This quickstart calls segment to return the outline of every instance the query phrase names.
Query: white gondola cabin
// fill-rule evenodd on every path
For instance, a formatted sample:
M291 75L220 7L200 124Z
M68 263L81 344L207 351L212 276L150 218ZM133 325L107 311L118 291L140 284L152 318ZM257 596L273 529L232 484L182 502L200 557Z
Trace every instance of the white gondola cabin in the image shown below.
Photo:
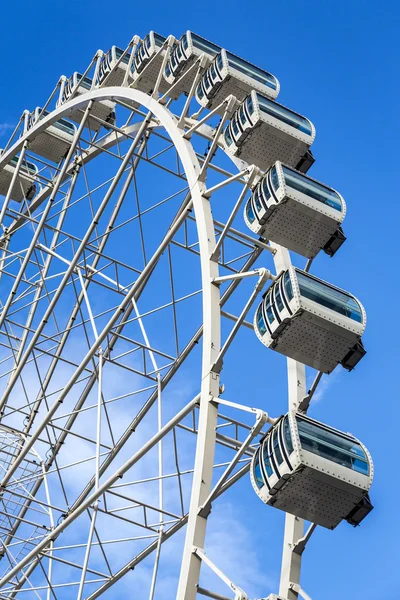
M35 164L27 160L23 160L19 173L11 194L11 199L18 202L22 202L24 199L31 200L37 193L39 186L35 181L39 170ZM8 164L4 165L0 171L0 195L5 196L7 195L18 163L18 155L12 158ZM3 151L0 148L0 157Z
M357 439L351 435L332 428L305 415L292 411L281 418L268 432L253 456L250 473L253 487L259 497L267 504L326 528L333 529L342 521L346 520L353 525L358 525L361 521L372 509L368 494L373 478L373 465L371 457L365 446Z
M284 165L277 161L273 167L263 176L254 189L244 208L244 218L248 227L256 234L296 252L308 258L314 258L321 249L332 257L346 239L341 228L346 212L346 205L344 200L338 192L295 170Z
M208 63L221 51L220 47L188 30L179 41L172 52L166 64L164 71L164 78L170 86L172 85L188 71L197 58L203 55ZM194 69L184 77L171 93L172 98L178 98L182 93L189 94L196 74L196 69Z
M99 67L98 80L100 87L104 84L108 86L121 86L124 80L130 59L130 53L121 49L116 46L112 46L108 52L103 57Z
M254 90L271 99L275 99L278 95L280 86L278 81L273 75L266 71L257 67L246 61L222 49L205 72L197 87L196 94L197 101L204 107L211 109L215 108L224 101L227 96L233 95L241 102ZM219 113L222 113L224 109L220 109Z
M130 78L136 88L141 91L147 93L151 93L155 86L160 70L162 67L166 50L166 44L167 38L151 31L137 46L131 66ZM161 76L159 91L161 93L165 93L169 86Z
M314 161L309 149L315 138L315 129L313 124L306 118L258 93L253 91L245 100L235 113L225 129L223 136L223 144L228 153L238 157L250 164L254 164L264 171L268 169L278 160L305 173Z
M360 302L352 295L295 267L290 267L277 278L264 295L263 300L256 311L254 319L254 329L260 341L269 348L325 373L330 373L339 363L348 370L352 370L366 353L361 340L366 324L366 313Z
M109 100L97 100L93 103L89 118L88 117L85 126L96 132L100 130L103 125L106 126L106 123L115 123L115 103ZM81 73L75 72L67 81L61 90L61 94L56 106L64 105L71 97L75 97L86 93L92 89L92 80L87 77L83 77ZM81 123L85 111L82 109L73 109L68 114L68 118L78 123Z
M72 144L73 139L76 132L76 127L68 120L62 118L48 126L45 130L37 134L31 140L28 136L29 150L48 160L58 163L65 157ZM49 114L46 110L43 112L41 108L37 107L27 118L25 121L24 133L28 132L40 119Z

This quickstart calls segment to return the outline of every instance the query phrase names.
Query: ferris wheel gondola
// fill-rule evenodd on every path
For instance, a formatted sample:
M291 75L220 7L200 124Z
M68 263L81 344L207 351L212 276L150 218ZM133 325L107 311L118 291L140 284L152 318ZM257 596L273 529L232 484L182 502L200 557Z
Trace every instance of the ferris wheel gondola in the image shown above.
M270 99L274 99L279 95L280 84L276 77L264 70L259 68L223 49L222 49L210 65L197 86L196 93L196 99L202 106L211 110L221 104L226 97L230 95L234 96L241 102L254 90ZM222 108L217 112L222 113L224 109Z
M17 180L11 192L11 199L17 202L21 202L25 199L28 200L32 200L40 187L36 180L38 173L38 168L36 164L30 161L24 160L21 165ZM0 171L0 195L6 196L9 191L18 162L18 156L14 156ZM0 148L0 159L2 152Z
M313 158L307 154L315 138L315 128L311 121L299 114L273 101L257 92L253 91L235 112L222 137L224 146L229 155L240 157L245 162L255 165L264 171L271 167L276 160L280 161L305 173L313 162Z
M115 102L108 100L97 100L92 104L91 114L84 125L96 132L100 130L102 126L109 122L113 123L115 120ZM72 76L66 81L64 86L60 89L60 96L57 103L57 108L63 105L70 99L75 96L79 96L86 93L92 89L92 80L75 71ZM80 109L73 109L68 112L68 118L80 124L84 115L84 111Z
M339 364L351 371L366 353L361 338L366 326L366 313L360 302L351 294L294 267L290 267L278 277L265 294L263 300L256 311L254 319L254 329L260 341L269 348L325 373L329 373Z
M359 524L372 508L368 495L373 480L373 465L371 457L365 446L353 436L332 428L305 415L291 411L280 419L269 431L258 448L252 460L251 479L253 487L259 497L267 504L326 528L333 529L343 520L348 520L353 526Z
M346 239L341 228L346 212L346 204L341 195L331 188L277 161L271 169L266 173L255 187L245 206L244 213L245 222L254 233L309 258L314 258L322 248L329 256L333 256Z
M132 85L142 92L151 93L155 86L164 61L167 38L151 30L137 46L131 66L131 70L129 75ZM167 90L169 86L162 76L159 85L159 92L163 93Z
M123 50L114 45L108 51L103 57L99 67L98 82L100 88L106 80L107 86L119 86L123 84L130 60L130 53Z
M50 125L43 131L29 141L29 147L31 151L48 160L58 163L65 157L72 143L76 130L76 126L66 119L62 118ZM48 111L44 111L38 106L34 111L29 114L25 120L25 126L22 134L28 133L39 120L48 115Z
M187 31L176 44L166 64L164 71L164 78L171 87L188 70L198 57L203 56L208 63L221 51L221 47L190 31ZM192 72L180 80L179 85L175 86L171 95L176 99L180 94L184 93L188 94L191 88L196 75L196 72Z

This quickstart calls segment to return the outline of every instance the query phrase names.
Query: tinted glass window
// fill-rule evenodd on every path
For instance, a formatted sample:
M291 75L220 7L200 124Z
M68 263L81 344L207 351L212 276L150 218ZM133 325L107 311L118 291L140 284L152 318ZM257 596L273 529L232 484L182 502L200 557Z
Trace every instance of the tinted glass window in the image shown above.
M21 164L20 170L23 171L27 172L33 175L36 175L38 170L36 166L32 163L31 162L27 162L24 160L22 166ZM18 160L18 156L11 158L10 165L13 166L17 166Z
M84 78L83 79L81 74L78 74L77 76L77 80L79 83L79 85L88 90L90 89L92 84L92 80L91 79L87 77Z
M275 318L272 310L271 303L271 292L269 292L266 297L265 300L265 308L269 323L271 324L274 322Z
M229 147L233 142L230 131L230 125L228 124L225 130L224 135L225 142L226 142Z
M273 435L273 448L274 452L278 465L281 465L283 461L283 457L279 446L278 434L278 430L276 428Z
M276 80L271 74L234 55L228 52L226 52L227 59L230 66L251 78L275 90L277 86Z
M192 39L193 46L206 53L213 56L219 53L221 49L220 47L212 43L197 35L192 33L191 35Z
M70 135L74 134L75 130L73 124L69 122L64 119L61 119L53 124L56 128Z
M246 101L248 111L250 116L254 113L254 105L251 96L249 96Z
M206 91L208 91L210 90L212 86L212 82L209 77L209 72L208 69L205 73L204 78L203 78Z
M313 278L307 274L296 270L297 278L301 295L327 308L345 316L360 323L362 322L362 312L358 303L354 297L345 292L332 287L326 283Z
M232 123L233 132L235 136L239 136L240 134L240 129L237 120L237 118L235 117Z
M253 223L255 220L255 216L253 211L251 198L247 201L246 208L246 216L250 223Z
M273 187L275 191L279 188L279 180L276 168L274 166L271 171L271 179Z
M276 304L280 313L284 308L284 306L279 289L279 285L277 283L275 286L275 294Z
M289 272L287 271L284 276L284 285L287 297L289 301L293 299L294 296L293 291L292 285Z
M258 212L264 211L263 210L263 206L261 202L260 195L260 190L259 186L257 186L254 192L253 196L255 203L256 208Z
M241 121L243 125L246 125L247 121L247 120L243 107L243 105L239 111L239 116Z
M267 178L265 177L262 181L261 185L262 185L263 194L264 196L265 202L267 202L270 200L271 196L271 194L269 190L267 182Z
M287 415L284 419L283 428L283 434L285 441L286 446L289 456L293 451L293 444L290 429L289 420Z
M160 35L156 33L154 33L154 40L156 45L159 46L159 47L163 45L166 40L166 38L165 37Z
M261 303L257 310L256 317L257 328L258 328L260 334L263 335L265 334L267 330L264 319L262 309L262 305Z
M204 97L204 93L202 85L202 83L200 82L197 88L197 94L198 98L202 99Z
M257 94L260 110L274 117L292 127L309 135L312 133L310 122L304 117L279 104L270 100L259 94Z
M259 449L256 454L256 458L255 456L253 471L254 479L258 488L261 488L264 484L263 478L262 476L260 464L259 459L260 449Z
M263 460L264 466L268 476L269 478L273 473L273 472L267 448L268 446L267 441L268 443L268 439L264 441L263 448Z
M221 71L223 68L223 61L222 56L220 53L217 58L217 64Z
M312 180L304 175L286 167L283 167L285 181L288 186L306 195L339 211L342 211L342 202L337 192Z
M369 466L367 458L362 447L356 440L340 434L331 429L309 421L297 415L297 419L300 441L303 448L331 461L366 475L369 475Z

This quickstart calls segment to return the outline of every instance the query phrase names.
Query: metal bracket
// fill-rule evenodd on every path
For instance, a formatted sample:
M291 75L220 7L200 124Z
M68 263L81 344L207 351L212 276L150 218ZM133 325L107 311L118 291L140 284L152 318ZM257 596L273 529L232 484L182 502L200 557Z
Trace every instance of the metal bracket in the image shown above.
M268 269L262 268L251 271L215 278L211 281L216 285L219 285L224 282L235 279L240 279L257 275L259 277L254 289L242 311L239 317L228 336L215 361L211 368L211 371L219 373L222 369L223 359L236 334L255 300L259 292L265 284L268 279L275 280L275 278Z
M299 584L291 583L290 584L290 589L291 589L297 593L305 600L312 600L310 596L303 590Z
M303 537L299 539L293 548L293 552L301 556L311 536L315 530L317 526L314 522L313 524L311 524L306 533Z
M307 394L302 400L298 406L298 411L306 413L309 407L312 398L322 377L323 373L322 372L318 372Z
M265 411L241 406L221 399L220 403L228 406L242 409L256 414L256 421L247 436L231 461L207 498L199 509L198 515L206 518L209 514L211 510L213 500L218 496L220 490L247 449L253 440L260 432L265 423L275 424L276 420L270 417Z

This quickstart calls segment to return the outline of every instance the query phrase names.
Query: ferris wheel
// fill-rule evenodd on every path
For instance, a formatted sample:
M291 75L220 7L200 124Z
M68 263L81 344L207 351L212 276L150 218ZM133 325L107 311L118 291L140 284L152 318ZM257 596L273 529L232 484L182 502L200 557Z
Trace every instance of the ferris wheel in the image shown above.
M212 531L211 512L221 497L245 483L264 503L269 518L276 508L286 512L280 588L263 595L272 600L311 599L299 581L303 552L316 527L334 528L343 521L357 526L373 507L368 494L373 478L373 463L367 448L354 436L317 421L307 413L322 376L338 368L353 369L365 354L362 338L366 323L365 309L355 296L310 274L313 260L321 251L332 257L344 242L345 200L336 190L306 174L315 160L310 149L316 133L312 121L277 102L280 84L273 75L192 32L166 38L152 31L142 39L135 35L126 49L98 51L85 71L61 78L42 106L25 111L0 156L0 346L0 540L0 598L92 600L104 597L249 599L249 592L221 564L221 557L208 553L207 540ZM267 397L237 400L233 365L244 363L243 350L287 361L288 391L282 386L281 414L272 414ZM315 377L311 386L306 386L306 367ZM295 253L303 268L292 265L290 251Z

